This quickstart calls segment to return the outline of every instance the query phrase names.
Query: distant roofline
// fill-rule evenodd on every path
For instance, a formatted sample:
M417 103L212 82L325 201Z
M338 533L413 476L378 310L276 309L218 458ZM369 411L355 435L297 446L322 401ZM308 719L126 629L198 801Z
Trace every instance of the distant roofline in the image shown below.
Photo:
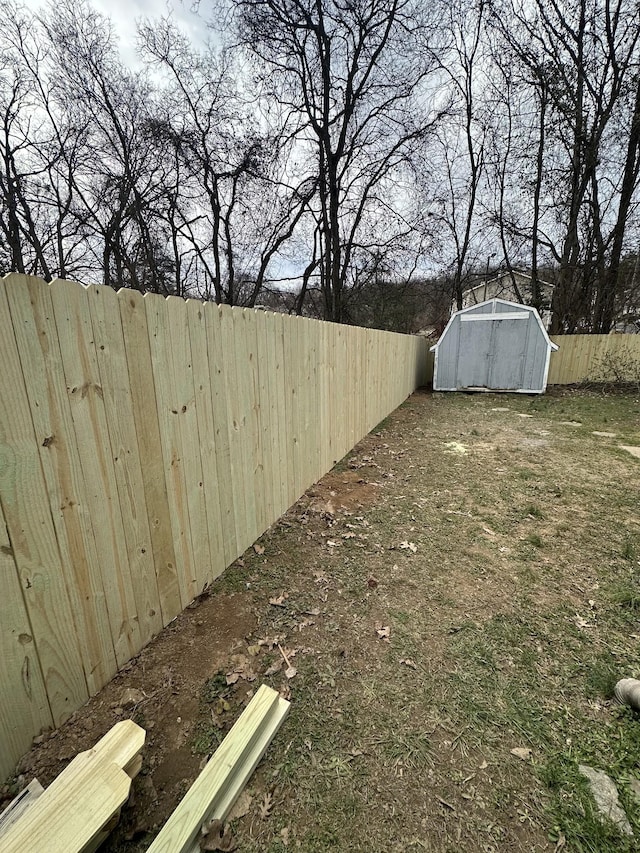
M463 291L463 295L470 293L483 288L493 283L498 281L505 276L510 276L509 272L505 270L492 278L481 282L478 284ZM513 274L525 277L531 281L531 275L519 270L513 270ZM543 280L539 280L539 284L551 289L555 289L555 284Z

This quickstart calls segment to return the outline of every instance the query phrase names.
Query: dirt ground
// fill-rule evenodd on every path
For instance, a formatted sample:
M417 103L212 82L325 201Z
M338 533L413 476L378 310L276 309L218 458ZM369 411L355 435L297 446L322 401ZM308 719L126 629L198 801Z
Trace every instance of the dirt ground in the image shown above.
M636 715L614 704L611 691L618 677L640 677L640 460L621 448L640 445L639 395L568 391L541 397L416 393L315 486L201 597L59 730L40 739L18 765L18 775L0 793L6 800L35 776L47 786L78 751L88 748L118 720L131 717L147 730L143 767L119 826L103 848L107 853L144 852L260 683L267 682L292 701L291 712L230 818L230 832L239 851L505 851L636 850L635 841L599 819L576 766L583 762L612 774L636 836L640 836L640 806L633 796L632 778L640 778L640 723ZM288 679L279 645L297 672Z

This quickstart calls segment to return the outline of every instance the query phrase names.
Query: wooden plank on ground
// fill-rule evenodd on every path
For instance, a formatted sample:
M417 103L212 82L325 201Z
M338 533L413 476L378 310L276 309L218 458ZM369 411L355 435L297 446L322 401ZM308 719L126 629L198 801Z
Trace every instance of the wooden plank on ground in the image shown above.
M144 746L146 735L146 731L132 720L123 720L113 725L109 731L99 740L90 751L99 756L114 763L131 775L128 770Z
M50 285L55 318L77 447L85 477L87 508L92 520L116 660L121 667L141 648L140 630L124 533L124 529L104 404L104 396L94 343L87 289L76 282L57 280Z
M158 412L144 298L141 293L124 288L117 293L119 303L131 392L131 399L136 428L146 507L163 624L167 625L182 610L171 524L158 417Z
M72 853L95 850L116 824L120 808L127 799L131 780L140 769L140 753L146 737L146 731L129 719L116 724L89 750L78 754L45 791L37 784L26 789L23 796L33 791L31 795L16 798L23 813L18 815L14 809L8 822L0 818L0 847L4 853L28 850L32 853Z
M90 693L94 694L116 673L117 667L105 597L101 568L95 542L95 536L86 498L87 487L76 442L54 315L50 286L40 279L25 276L6 289L36 434L43 437L38 446L70 601L73 610L85 675Z
M87 294L102 391L102 395L125 538L128 568L131 578L140 633L140 641L143 646L163 628L159 593L154 564L146 505L146 499L138 445L128 367L117 293L110 287L92 286L87 289Z
M88 751L75 757L67 767L33 804L23 818L10 827L2 838L2 852L7 853L78 853L85 848L119 810L128 798L131 780L124 770L111 761Z
M0 397L4 409L0 422L0 494L13 557L19 573L22 592L32 629L24 633L33 640L33 651L28 654L29 664L22 669L23 689L33 701L36 719L46 718L41 693L41 680L34 660L37 653L54 724L59 725L89 697L74 625L74 617L65 582L60 552L38 451L39 446L46 437L35 434L6 296L7 281L0 283L0 365ZM26 638L25 650L31 649L31 641ZM15 625L20 624L21 618L17 611Z
M147 853L190 853L199 849L197 840L203 821L214 819L224 820L235 800L258 763L289 710L289 703L266 685L262 685L219 747L149 848Z
M7 831L9 827L18 821L21 817L38 798L44 792L44 788L37 779L33 779L9 804L0 815L0 837Z

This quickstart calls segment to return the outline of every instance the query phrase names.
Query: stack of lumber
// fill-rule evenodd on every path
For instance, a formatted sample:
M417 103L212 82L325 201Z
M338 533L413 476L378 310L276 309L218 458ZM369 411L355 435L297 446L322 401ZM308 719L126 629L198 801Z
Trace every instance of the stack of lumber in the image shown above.
M118 723L88 751L79 753L44 792L37 783L18 796L0 818L0 849L5 853L89 853L98 847L117 823L121 808L129 797L131 782L141 768L141 751L147 733L130 719Z
M145 740L145 731L130 720L117 723L91 750L79 754L44 792L36 780L0 816L0 850L4 853L88 853L97 849L117 823L121 808L128 798L132 778L139 772L142 761L140 752ZM203 824L224 820L288 713L291 704L270 687L262 685L254 696L149 848L148 853L197 853Z
M199 840L202 825L215 820L223 822L289 711L290 703L282 698L271 688L262 684L237 721L153 842L147 853L195 853L200 850Z

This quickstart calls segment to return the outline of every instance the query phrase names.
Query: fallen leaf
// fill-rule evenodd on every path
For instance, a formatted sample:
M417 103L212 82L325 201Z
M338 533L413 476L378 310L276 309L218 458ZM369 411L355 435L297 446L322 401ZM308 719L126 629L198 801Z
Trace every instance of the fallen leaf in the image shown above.
M417 546L412 542L405 541L401 543L400 544L400 549L410 550L413 554L417 552Z
M524 761L526 761L530 758L532 754L531 748L517 747L510 750L510 753L515 756Z
M267 668L264 673L265 677L273 675L280 671L282 667L282 660L278 659Z
M290 829L288 826L281 829L280 833L281 839L283 846L287 847L289 842L289 837Z
M271 812L273 807L273 797L271 793L265 792L263 799L259 806L259 810L261 819L266 819L271 816Z
M216 702L213 709L215 714L220 717L224 713L230 711L231 707L228 701L223 698L219 698Z
M286 605L284 603L288 597L288 594L283 592L280 596L271 598L269 600L269 604L280 607L285 607Z
M232 685L238 682L240 678L240 674L236 672L231 672L226 675L226 685Z
M285 670L285 674L286 678L290 680L297 675L297 670L294 666L290 666Z
M415 662L413 660L409 659L401 659L399 664L403 664L408 667L412 669L417 670L417 666Z
M205 851L224 851L224 853L230 853L236 849L236 844L230 832L225 829L223 822L215 819L202 827L200 841L200 850Z
M488 765L487 761L485 760L483 760L478 769L482 770L487 769Z
M346 539L348 539L355 538L356 534L351 531L347 531L349 532L343 533L341 538Z
M256 645L251 645L247 647L247 650L249 654L253 657L257 656L260 652L260 644L254 644Z
M314 616L319 616L321 612L319 608L312 608L303 612L305 615Z
M287 701L291 699L291 690L288 682L283 682L278 690L279 696Z
M328 547L339 547L340 543L332 540L328 540L326 544L327 544Z
M227 821L230 822L236 819L243 817L249 813L253 798L245 789L241 793L227 816Z
M384 626L379 623L377 623L375 627L376 635L377 633L378 638L389 641L390 637L390 626Z

